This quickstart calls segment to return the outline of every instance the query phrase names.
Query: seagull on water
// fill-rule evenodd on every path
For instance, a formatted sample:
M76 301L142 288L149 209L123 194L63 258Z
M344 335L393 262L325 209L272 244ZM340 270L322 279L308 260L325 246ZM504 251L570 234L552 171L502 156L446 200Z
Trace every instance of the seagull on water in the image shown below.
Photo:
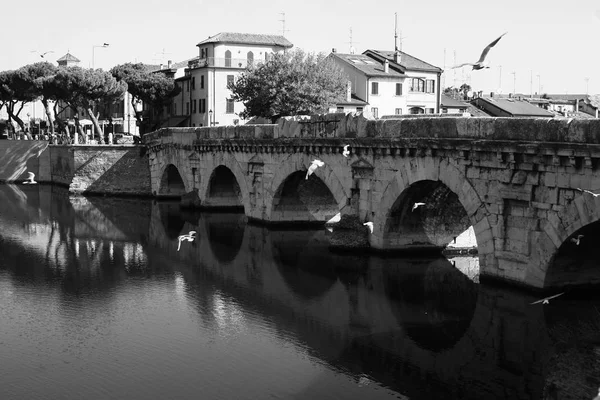
M343 145L343 150L342 154L344 157L348 157L350 153L348 149L349 147L349 145L345 145L344 147Z
M28 172L28 176L27 180L22 183L25 184L36 184L38 183L34 180L35 174L32 172Z
M544 304L549 304L549 300L553 299L564 294L564 292L558 294L544 298L534 302L530 303L532 305L541 303Z
M571 238L571 241L575 243L575 245L579 245L580 243L581 238L585 236L583 235L577 235L577 237L575 238Z
M367 226L370 231L370 233L373 233L373 222L367 222L362 224L365 226Z
M306 180L308 180L308 177L319 167L323 167L325 163L317 159L315 159L311 164L308 169L306 176Z
M184 235L180 235L178 238L178 247L177 251L179 251L181 246L182 241L186 241L193 242L193 241L195 238L196 231L190 231L189 234Z
M421 206L423 206L427 203L420 202L416 202L416 204L415 202L412 208L412 212L413 211L417 208Z
M596 197L600 196L600 192L599 194L595 193L592 192L588 190L584 190L580 188L575 188L579 191L593 195L595 197Z
M452 67L452 69L457 68L459 68L468 65L472 66L472 70L478 70L486 68L490 68L488 64L484 62L487 55L491 48L495 46L496 44L507 32L506 32L489 44L483 51L479 59L476 63L465 63Z

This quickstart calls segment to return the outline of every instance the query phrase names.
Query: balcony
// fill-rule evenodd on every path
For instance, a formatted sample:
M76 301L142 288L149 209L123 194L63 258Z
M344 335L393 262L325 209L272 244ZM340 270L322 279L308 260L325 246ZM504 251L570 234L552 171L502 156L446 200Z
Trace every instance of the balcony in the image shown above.
M241 69L245 69L248 65L248 59L244 58L243 59L231 58L221 58L210 57L206 58L200 59L195 59L189 62L188 65L189 68L212 67L224 68ZM255 59L253 61L254 65L255 65L263 61Z

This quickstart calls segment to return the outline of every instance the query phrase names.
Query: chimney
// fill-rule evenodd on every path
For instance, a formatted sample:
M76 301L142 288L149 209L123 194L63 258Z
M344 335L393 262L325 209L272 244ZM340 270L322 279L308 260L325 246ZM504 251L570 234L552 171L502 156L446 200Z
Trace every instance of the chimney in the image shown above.
M332 53L336 53L336 48L332 48Z
M166 65L168 65L168 69L171 69L172 65L172 60L168 60L168 64Z
M389 73L389 62L386 58L384 62L384 71L385 73Z
M162 62L159 66L159 69L162 70L163 69L163 65Z
M401 56L399 51L397 49L394 53L394 62L398 64L400 64L401 60Z
M351 101L352 85L351 81L349 79L347 82L346 100L348 102L350 102Z
M490 92L490 97L493 98L494 96L494 92Z

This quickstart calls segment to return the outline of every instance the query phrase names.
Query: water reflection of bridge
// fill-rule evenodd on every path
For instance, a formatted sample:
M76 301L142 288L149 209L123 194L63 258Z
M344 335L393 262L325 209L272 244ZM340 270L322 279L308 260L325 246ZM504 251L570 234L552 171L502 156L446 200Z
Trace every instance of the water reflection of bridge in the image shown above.
M320 358L360 373L368 372L384 383L413 398L427 398L431 395L452 392L460 398L539 398L544 388L544 366L550 355L548 351L549 340L544 328L543 308L529 306L530 299L475 284L443 258L425 261L417 269L415 262L337 255L326 251L323 231L270 231L264 228L245 224L243 214L202 214L196 224L181 223L181 232L198 231L198 240L177 250L177 239L165 231L161 214L169 213L169 206L153 207L149 252L149 262L168 262L182 272L186 281L208 279L220 281L243 304L253 308L258 303L284 331L294 332ZM360 266L360 272L344 272L350 264ZM168 227L175 223L173 211Z

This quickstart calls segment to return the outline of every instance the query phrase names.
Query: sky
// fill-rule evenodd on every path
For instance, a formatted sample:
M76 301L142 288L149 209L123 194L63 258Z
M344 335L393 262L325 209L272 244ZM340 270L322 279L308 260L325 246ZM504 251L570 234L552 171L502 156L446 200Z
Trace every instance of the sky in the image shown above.
M294 2L279 0L221 0L212 2L193 0L105 0L91 4L73 0L54 1L30 0L24 3L13 1L3 8L3 55L0 60L0 70L8 70L41 60L39 53L51 51L44 59L52 62L69 52L81 60L80 66L92 67L107 69L124 62L141 62L155 64L183 61L198 55L197 43L220 32L282 34L285 20L285 37L297 47L309 52L330 52L334 47L340 53L350 53L351 40L357 54L367 49L394 50L395 12L403 51L445 70L445 87L466 83L483 92L552 93L600 93L600 2L596 0L557 1L551 0L506 0L494 2L478 0L431 1L377 0L370 2L354 0L306 0ZM470 67L450 69L456 63L477 61L484 47L504 32L508 32L488 54L491 69L472 71ZM107 42L109 47L95 47Z

